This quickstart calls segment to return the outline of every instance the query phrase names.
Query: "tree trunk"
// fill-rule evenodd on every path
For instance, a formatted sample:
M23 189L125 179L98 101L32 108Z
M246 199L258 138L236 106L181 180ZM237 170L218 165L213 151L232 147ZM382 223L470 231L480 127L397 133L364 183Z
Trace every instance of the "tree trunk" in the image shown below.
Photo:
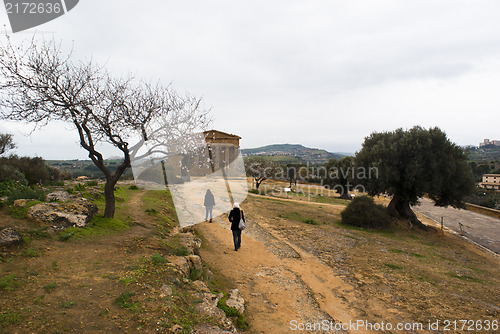
M421 222L417 217L410 207L409 200L405 200L395 194L387 208L388 212L392 217L399 218L407 219L410 223L424 230L428 230L428 227Z
M105 200L105 204L104 217L107 218L112 218L114 217L115 209L115 201L114 188L117 182L113 179L115 178L111 178L106 180L106 183L104 188Z
M259 188L261 184L265 179L263 178L261 179L255 179L256 183L256 190L259 190Z

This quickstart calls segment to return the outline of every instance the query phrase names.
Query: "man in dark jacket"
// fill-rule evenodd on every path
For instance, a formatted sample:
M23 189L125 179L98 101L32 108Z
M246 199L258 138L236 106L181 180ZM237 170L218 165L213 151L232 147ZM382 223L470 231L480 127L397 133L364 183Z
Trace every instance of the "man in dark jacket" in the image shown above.
M231 223L231 229L233 234L233 238L235 250L236 252L241 246L241 231L239 227L240 218L244 220L244 216L243 212L240 208L238 203L234 202L233 208L229 214L228 218Z
M206 209L206 215L205 222L208 218L209 213L210 215L210 222L212 222L212 218L213 208L215 206L215 202L214 197L210 190L211 189L207 189L204 200L204 205Z

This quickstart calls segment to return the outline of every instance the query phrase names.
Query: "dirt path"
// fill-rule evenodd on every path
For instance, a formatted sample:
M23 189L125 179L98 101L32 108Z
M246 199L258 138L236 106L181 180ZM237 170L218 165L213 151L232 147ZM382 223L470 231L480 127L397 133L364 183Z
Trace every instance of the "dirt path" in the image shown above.
M296 324L317 323L328 321L347 324L354 323L358 320L367 320L373 322L402 322L409 317L402 312L391 307L374 298L368 298L358 291L357 286L315 256L274 231L268 225L273 223L259 215L258 207L250 201L245 207L248 216L253 218L247 222L248 228L243 232L241 249L235 253L232 243L232 235L225 217L220 217L213 223L198 224L198 229L204 237L205 245L201 251L202 258L213 268L232 280L241 291L246 301L248 317L252 327L251 333L290 333ZM314 330L307 333L340 332L367 333L372 331L357 330L339 331L331 331ZM310 203L314 208L318 205L329 206L335 209L336 205ZM289 202L295 200L282 200Z

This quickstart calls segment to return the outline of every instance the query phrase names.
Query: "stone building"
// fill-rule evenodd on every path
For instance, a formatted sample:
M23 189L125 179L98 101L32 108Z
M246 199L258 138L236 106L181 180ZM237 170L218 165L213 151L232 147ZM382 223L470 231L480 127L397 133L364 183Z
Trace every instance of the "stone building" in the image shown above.
M491 145L496 146L500 146L500 141L498 140L494 140L484 139L484 141L478 145L480 146L478 147L482 147Z
M500 190L500 174L484 174L480 186L485 189L498 190Z
M188 154L181 154L169 157L170 170L182 178L186 181L192 177L200 177L212 174L220 171L222 175L230 177L232 173L231 163L235 161L238 157L240 148L239 143L241 137L231 134L216 130L209 130L203 132L200 137L201 142L197 144L198 148L192 151Z

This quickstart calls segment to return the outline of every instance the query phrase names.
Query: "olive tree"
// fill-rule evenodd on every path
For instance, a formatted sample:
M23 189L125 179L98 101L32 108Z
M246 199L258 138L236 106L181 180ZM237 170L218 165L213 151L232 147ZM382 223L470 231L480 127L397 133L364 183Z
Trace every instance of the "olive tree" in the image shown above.
M269 159L259 156L253 156L245 158L245 166L246 174L251 177L255 180L256 188L258 190L262 182L267 179L274 177L278 173L283 173L283 170L279 171L279 167L278 164Z
M426 195L434 201L436 206L446 206L463 207L465 196L471 193L474 187L474 183L471 170L467 162L467 157L463 149L449 140L444 132L438 128L427 129L417 126L409 130L398 129L391 132L373 133L365 139L361 150L356 156L356 165L367 168L376 167L378 171L378 177L359 180L371 195L386 194L393 196L387 210L394 217L406 218L412 223L424 229L427 227L419 221L409 205L416 205L420 197Z
M189 95L181 96L170 87L138 81L131 77L113 77L104 67L98 66L92 61L73 60L73 52L63 53L61 46L53 41L37 41L33 39L28 45L14 46L7 36L7 42L0 47L0 69L1 81L0 118L5 119L33 123L37 127L53 121L60 121L72 123L78 134L80 146L88 152L88 156L104 175L106 180L104 190L106 203L104 217L113 217L115 210L114 186L131 163L131 155L137 142L147 140L151 124L174 123L180 120L170 119L170 115L189 114L184 120L191 123L204 124L208 121L207 112L200 107L200 99ZM115 170L110 170L104 163L105 159L99 148L101 143L109 143L121 153L122 161Z

